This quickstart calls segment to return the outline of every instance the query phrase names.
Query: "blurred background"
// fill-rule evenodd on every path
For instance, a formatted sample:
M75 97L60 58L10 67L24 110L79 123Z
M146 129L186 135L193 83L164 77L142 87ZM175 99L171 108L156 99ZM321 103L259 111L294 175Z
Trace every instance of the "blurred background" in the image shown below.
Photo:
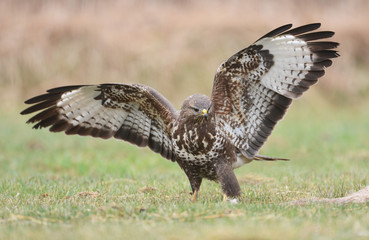
M187 0L169 1L110 0L106 1L80 0L49 1L45 0L1 0L0 8L0 110L10 106L24 108L23 101L36 94L41 94L47 89L62 85L75 84L92 84L109 82L128 83L135 82L150 85L162 93L179 108L184 98L192 93L202 93L210 95L214 74L220 63L239 50L248 46L265 33L283 24L292 23L296 26L314 22L322 22L322 30L331 30L337 33L332 39L341 43L339 50L341 57L335 60L333 65L317 86L307 93L307 98L318 95L333 105L343 107L367 103L369 88L369 1L361 0L346 1L342 0L302 1L287 0L279 1L270 0L226 1L203 1Z

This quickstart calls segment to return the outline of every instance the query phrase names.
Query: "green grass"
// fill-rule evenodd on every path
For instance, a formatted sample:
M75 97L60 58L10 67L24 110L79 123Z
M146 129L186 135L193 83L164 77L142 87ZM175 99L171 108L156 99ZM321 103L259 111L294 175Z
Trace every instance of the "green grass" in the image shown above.
M127 143L113 140L105 141L93 138L52 134L45 130L37 131L25 124L26 118L16 112L0 111L0 239L108 239L112 238L131 239L135 238L156 239L350 239L367 239L369 235L369 204L355 204L341 205L314 203L303 206L293 206L285 203L290 201L308 198L326 198L341 197L369 185L368 171L369 167L369 109L365 106L352 108L331 105L317 96L310 95L295 103L283 121L278 125L261 153L267 155L291 158L290 162L254 162L236 170L243 194L238 205L232 205L222 202L222 194L219 184L207 181L202 183L198 203L190 203L190 189L188 181L178 166L145 149L138 148Z

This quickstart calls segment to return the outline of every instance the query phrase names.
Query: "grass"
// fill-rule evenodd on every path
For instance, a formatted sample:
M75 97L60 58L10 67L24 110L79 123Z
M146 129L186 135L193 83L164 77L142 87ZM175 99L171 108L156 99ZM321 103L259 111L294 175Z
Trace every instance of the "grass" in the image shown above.
M198 203L190 203L190 189L188 181L178 166L145 149L137 148L127 143L112 140L106 141L98 139L50 133L46 130L36 131L24 124L26 119L15 112L1 111L0 148L0 228L0 239L99 239L103 238L190 239L330 239L367 238L369 226L368 204L355 204L341 205L314 203L303 206L292 206L286 202L308 198L330 198L341 197L358 190L369 184L368 172L369 155L367 134L369 130L369 112L365 106L349 109L331 105L317 95L309 95L293 105L286 117L277 127L261 154L293 158L293 161L275 163L255 162L236 170L243 194L238 205L223 204L220 185L205 180L201 188Z

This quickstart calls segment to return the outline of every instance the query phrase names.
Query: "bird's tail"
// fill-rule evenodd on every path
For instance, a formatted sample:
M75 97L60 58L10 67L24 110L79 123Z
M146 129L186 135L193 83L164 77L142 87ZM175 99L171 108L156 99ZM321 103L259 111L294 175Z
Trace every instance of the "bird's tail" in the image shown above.
M291 159L282 158L274 157L265 156L261 155L255 155L253 159L253 160L262 161L275 161L279 160L288 161Z

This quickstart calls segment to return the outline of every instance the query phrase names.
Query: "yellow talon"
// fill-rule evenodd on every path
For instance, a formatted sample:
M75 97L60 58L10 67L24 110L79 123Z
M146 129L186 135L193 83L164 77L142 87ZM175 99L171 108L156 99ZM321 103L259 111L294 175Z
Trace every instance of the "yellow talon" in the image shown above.
M198 190L195 190L193 194L192 201L194 203L196 203L198 194Z

